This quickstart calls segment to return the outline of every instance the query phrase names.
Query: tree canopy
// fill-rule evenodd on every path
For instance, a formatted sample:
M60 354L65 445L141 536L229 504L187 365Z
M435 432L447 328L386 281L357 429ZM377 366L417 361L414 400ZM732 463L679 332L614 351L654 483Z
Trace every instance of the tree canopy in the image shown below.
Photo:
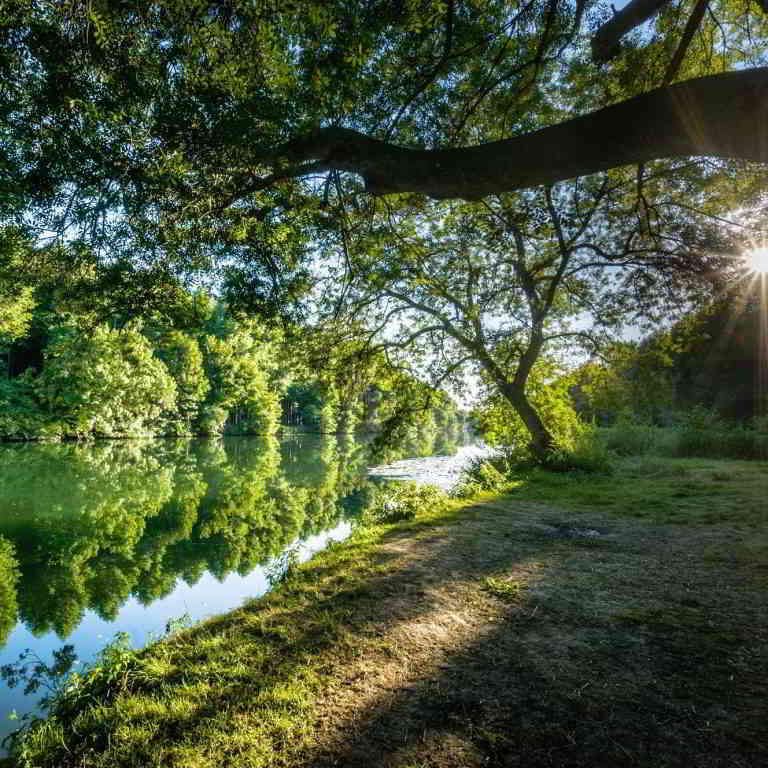
M424 272L396 238L398 222L409 222L405 238L433 251L441 238L450 252L459 234L445 223L478 232L488 205L507 222L488 243L532 255L524 268L512 269L511 283L488 257L484 290L500 300L486 312L514 314L520 297L529 305L509 337L534 339L530 362L519 346L512 378L525 385L525 372L545 350L547 313L577 314L575 282L562 279L593 254L592 289L604 269L623 268L622 301L612 303L615 318L630 305L657 314L663 286L672 286L683 304L693 285L719 289L746 233L728 217L735 211L759 225L764 207L768 73L764 54L768 23L763 6L743 0L633 0L617 12L590 0L337 0L294 4L262 0L172 0L160 3L127 3L120 0L12 0L0 16L0 216L32 235L83 276L85 292L114 291L127 306L172 304L174 284L215 283L233 304L252 312L355 321L357 344L377 328L390 349L409 340L388 326L383 306L401 288L412 311L423 307L458 346L456 323L479 321L470 289L447 317L433 302L452 304L440 282L456 280L475 289L476 267L450 255ZM579 189L602 190L590 218L590 242L578 240L585 204L568 207ZM470 201L463 217L455 215L457 198ZM360 301L375 310L361 322ZM676 268L682 279L659 280ZM78 246L54 251L63 240ZM23 301L14 314L23 323Z

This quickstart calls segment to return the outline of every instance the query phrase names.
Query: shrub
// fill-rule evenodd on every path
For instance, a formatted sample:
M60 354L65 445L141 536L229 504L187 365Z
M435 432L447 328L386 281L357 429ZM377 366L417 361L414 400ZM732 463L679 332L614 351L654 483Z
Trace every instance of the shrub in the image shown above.
M361 520L363 524L386 524L404 521L413 520L419 512L428 508L431 511L440 511L445 508L448 496L436 486L392 482L376 491L370 504L364 511Z
M599 431L599 439L606 449L620 456L640 456L649 453L653 448L658 438L659 429L639 422L624 414L614 425Z
M468 498L484 491L499 491L509 482L509 474L515 461L503 453L496 456L474 459L462 472L459 483L451 494L458 498Z

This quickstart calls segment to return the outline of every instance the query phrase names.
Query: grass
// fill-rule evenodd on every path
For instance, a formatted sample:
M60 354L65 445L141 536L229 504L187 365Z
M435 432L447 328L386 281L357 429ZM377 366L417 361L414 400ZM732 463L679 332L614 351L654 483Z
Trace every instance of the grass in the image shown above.
M555 473L538 470L522 473L509 484L508 492L511 498L549 503L583 511L596 510L611 514L636 518L659 524L708 524L723 522L732 524L763 526L768 522L768 462L703 459L669 459L643 456L616 460L615 473L611 475L568 473Z
M367 528L294 570L269 596L133 654L123 672L95 679L53 717L35 726L19 744L17 765L43 768L154 767L431 766L724 766L745 768L768 763L768 729L763 715L768 685L767 587L768 465L762 462L625 459L609 477L529 472L508 491L421 511L413 521Z

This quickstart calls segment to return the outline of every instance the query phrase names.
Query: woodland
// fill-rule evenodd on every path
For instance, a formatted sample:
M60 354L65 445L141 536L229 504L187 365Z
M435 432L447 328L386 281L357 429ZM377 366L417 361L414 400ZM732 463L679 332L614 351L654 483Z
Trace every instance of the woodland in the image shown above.
M74 644L48 662L25 653L0 669L10 687L53 679L43 718L31 714L10 739L9 765L38 766L437 766L752 766L766 763L765 460L768 456L768 5L765 0L303 0L5 0L0 6L0 442L0 638L11 640L22 621L33 635L71 636L88 613L105 621L212 576L219 582L287 557L264 598L134 652L115 642L74 673ZM380 456L453 451L465 426L492 447L451 490L376 484L352 436L369 434ZM350 535L302 566L285 547L341 523ZM302 448L314 470L299 469L288 438L304 431L326 434Z
M259 412L252 393L235 395L213 382L237 348L274 359L289 349L295 366L332 383L376 377L377 366L431 389L459 392L470 373L487 399L502 398L537 462L568 446L565 431L533 402L531 392L548 388L585 360L608 359L611 345L653 334L684 316L724 302L733 310L751 306L759 330L760 280L743 256L762 247L767 71L763 66L766 15L759 2L683 3L634 1L617 11L591 2L390 2L279 4L268 2L5 2L0 18L0 177L2 340L7 382L2 389L5 436L220 432L229 420L259 432L273 430L281 391L266 367L241 374L267 399ZM113 376L141 379L156 392L150 412L139 414L130 402L111 425L80 407L91 391L88 376L120 346L137 371L113 369ZM199 345L209 298L245 328L202 344L202 353L183 336L196 323ZM758 398L734 415L743 420L761 414ZM273 343L280 337L280 354L255 346ZM400 408L402 422L424 407ZM202 364L210 383L195 380ZM700 405L717 405L710 392Z

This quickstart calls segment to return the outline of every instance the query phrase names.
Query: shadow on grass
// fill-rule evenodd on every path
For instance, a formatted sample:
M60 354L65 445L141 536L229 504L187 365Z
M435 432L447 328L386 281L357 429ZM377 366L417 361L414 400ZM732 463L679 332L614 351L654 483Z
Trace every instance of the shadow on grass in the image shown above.
M741 573L691 561L687 543L672 543L668 531L637 524L572 516L573 524L545 508L488 504L473 507L439 525L428 523L390 532L373 548L364 540L327 552L276 594L149 650L145 675L106 707L84 707L58 746L51 737L38 765L73 766L227 765L388 766L724 766L751 768L768 760L765 714L765 607ZM409 672L368 686L359 698L345 689L344 672L364 673L380 662ZM519 598L499 599L484 589L488 579L523 575ZM447 617L436 636L434 654L411 634L432 615Z

